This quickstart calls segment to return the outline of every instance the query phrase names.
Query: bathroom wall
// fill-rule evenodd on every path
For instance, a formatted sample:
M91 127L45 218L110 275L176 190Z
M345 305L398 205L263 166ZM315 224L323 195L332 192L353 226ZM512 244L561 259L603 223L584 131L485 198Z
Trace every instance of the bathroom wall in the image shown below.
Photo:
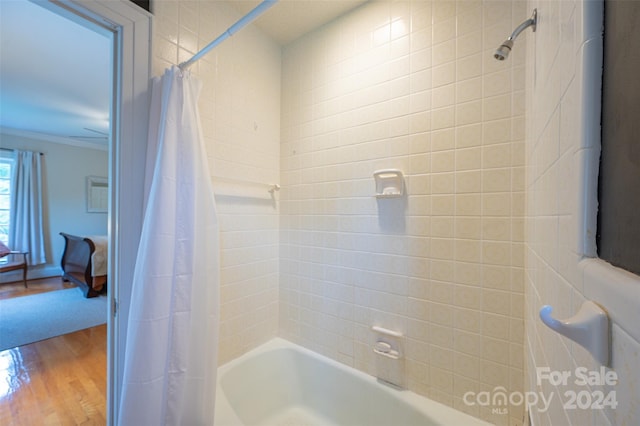
M553 400L548 410L541 403L530 408L532 425L613 425L636 424L640 415L638 396L640 353L640 277L614 267L595 257L598 164L600 152L600 108L602 57L602 1L529 1L529 9L538 7L539 21L537 33L529 36L527 57L526 192L526 337L526 390ZM554 317L562 319L572 317L586 300L592 300L604 307L611 319L611 368L603 369L584 348L552 331L539 321L538 312L543 305L552 305ZM613 374L615 384L603 384L595 380L604 378L604 374ZM589 373L593 379L590 384L581 383L580 376ZM566 380L550 380L547 374L564 375Z
M508 61L494 61L492 52L529 13L524 2L460 1L371 2L283 48L282 105L280 260L280 335L361 370L393 380L414 391L497 424L523 424L523 406L501 407L502 411L463 402L464 393L495 390L523 391L524 96L526 37L519 41ZM372 352L374 324L403 333L404 368L386 364ZM408 196L398 199L375 199L374 170L396 167L404 172Z
M215 192L221 231L221 320L218 362L223 363L275 336L278 325L278 206L262 184L279 181L280 119L280 47L253 26L249 26L220 45L189 69L202 80L203 85L199 101L201 123ZM240 15L223 2L179 1L158 1L153 3L154 20L153 55L154 76L161 75L166 68L188 59L239 19Z

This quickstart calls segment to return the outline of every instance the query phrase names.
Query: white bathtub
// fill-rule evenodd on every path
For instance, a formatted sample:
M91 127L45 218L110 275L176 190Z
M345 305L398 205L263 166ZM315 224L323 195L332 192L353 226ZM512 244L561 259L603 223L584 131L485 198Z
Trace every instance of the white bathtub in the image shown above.
M338 425L345 426L410 426L449 425L456 426L487 425L489 424L409 391L400 391L379 383L375 378L282 339L277 338L218 368L215 426L250 425L277 426L281 425L294 426Z

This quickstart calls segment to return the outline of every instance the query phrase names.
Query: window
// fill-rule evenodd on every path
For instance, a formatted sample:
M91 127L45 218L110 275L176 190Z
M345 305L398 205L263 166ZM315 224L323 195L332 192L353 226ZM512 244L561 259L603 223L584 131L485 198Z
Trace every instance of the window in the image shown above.
M604 50L602 125L602 149L599 182L599 208L597 245L600 258L636 274L640 274L640 130L637 120L640 115L640 81L637 76L640 65L640 30L637 18L640 14L640 2L605 1Z
M11 188L11 182L13 163L13 159L7 155L3 154L0 154L0 239L4 244L8 245L9 233L10 208Z

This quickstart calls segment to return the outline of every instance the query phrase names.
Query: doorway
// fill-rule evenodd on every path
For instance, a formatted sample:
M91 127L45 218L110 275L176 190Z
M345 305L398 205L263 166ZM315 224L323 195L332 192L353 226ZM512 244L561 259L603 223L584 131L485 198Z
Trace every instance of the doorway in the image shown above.
M0 238L14 250L24 252L29 265L27 277L30 283L4 284L24 277L21 270L1 274L2 321L0 349L13 348L103 323L107 320L107 292L93 283L93 277L73 284L77 275L69 275L62 283L60 266L68 245L59 233L81 236L106 236L108 232L108 207L100 211L90 209L88 179L109 178L110 119L113 89L114 36L111 31L71 19L33 2L23 0L0 3L0 80L2 87L0 94L1 155L3 184L1 193ZM97 298L88 302L75 287L81 285L88 282ZM104 262L93 260L93 266L106 266ZM73 316L65 315L68 310L78 312ZM50 309L59 305L68 309ZM41 326L45 320L48 327ZM34 181L40 185L28 184Z
M85 26L110 33L113 41L113 84L111 98L109 136L111 142L108 157L108 171L110 191L107 229L109 237L109 294L109 314L107 328L107 424L114 424L116 417L122 371L121 361L124 347L131 284L142 221L142 207L148 114L148 92L151 63L150 59L151 15L130 1L86 0L49 1L37 0L35 3Z

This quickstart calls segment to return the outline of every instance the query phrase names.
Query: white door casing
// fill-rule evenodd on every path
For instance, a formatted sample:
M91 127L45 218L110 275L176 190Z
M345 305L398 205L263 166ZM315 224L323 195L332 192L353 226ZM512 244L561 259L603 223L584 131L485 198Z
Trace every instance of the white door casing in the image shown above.
M110 189L108 229L109 237L109 276L108 296L112 302L109 308L107 354L107 425L113 425L117 418L126 335L128 310L131 292L131 286L142 223L144 172L147 140L149 105L149 85L151 73L151 34L152 16L129 0L31 0L52 11L98 31L112 32L114 46L113 75L109 159L109 183Z

